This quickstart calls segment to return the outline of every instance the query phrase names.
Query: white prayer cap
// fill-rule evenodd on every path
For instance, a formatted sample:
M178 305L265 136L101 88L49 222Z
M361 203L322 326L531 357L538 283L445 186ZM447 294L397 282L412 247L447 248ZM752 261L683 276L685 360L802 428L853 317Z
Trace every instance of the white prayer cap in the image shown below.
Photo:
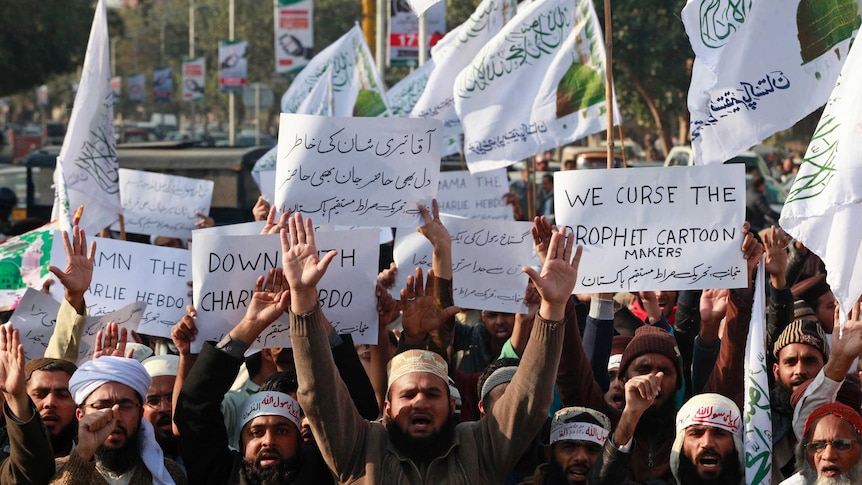
M101 386L109 382L117 382L128 386L138 393L142 400L151 385L151 378L141 363L134 359L122 357L106 356L83 363L75 372L69 380L69 389L76 404L81 405L91 393Z
M259 416L279 416L289 419L299 429L301 429L300 407L297 401L287 394L275 391L261 391L251 395L243 401L240 407L238 425L239 431L250 421Z
M126 347L127 351L132 349L132 358L140 362L142 362L154 354L153 350L148 346L139 343L133 342L127 342Z
M435 375L444 381L448 386L448 366L441 356L432 351L412 349L398 354L389 361L387 391L394 382L405 375L418 372L423 373L429 373Z
M162 355L150 357L143 361L142 364L150 376L151 378L163 376L177 376L178 373L179 357L171 354L165 354L167 355Z

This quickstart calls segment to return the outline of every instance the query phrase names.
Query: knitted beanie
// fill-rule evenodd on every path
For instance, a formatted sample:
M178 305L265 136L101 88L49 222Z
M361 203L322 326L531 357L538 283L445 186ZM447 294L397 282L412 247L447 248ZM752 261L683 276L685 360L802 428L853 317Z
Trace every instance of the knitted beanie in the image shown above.
M674 364L677 376L676 391L682 387L683 377L681 356L674 337L665 330L654 326L643 326L636 330L632 339L628 344L622 356L619 371L619 376L625 376L628 367L631 362L638 357L645 354L659 354L664 356L671 360Z
M795 343L799 343L809 345L820 351L824 358L824 362L828 360L830 353L829 345L827 341L825 333L819 323L815 320L807 318L795 320L788 325L775 341L773 352L776 360L781 349L786 346Z

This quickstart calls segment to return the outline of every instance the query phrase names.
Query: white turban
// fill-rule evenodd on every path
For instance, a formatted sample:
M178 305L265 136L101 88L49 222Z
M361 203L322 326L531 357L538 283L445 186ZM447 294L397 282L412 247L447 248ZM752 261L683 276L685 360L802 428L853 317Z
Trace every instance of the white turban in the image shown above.
M151 385L151 378L142 364L136 360L122 357L105 356L84 363L75 371L69 382L69 389L76 404L80 406L96 389L109 382L115 382L126 385L134 390L143 399ZM175 483L164 465L164 458L161 448L156 441L152 424L146 419L141 418L139 432L141 443L141 458L147 468L153 476L153 485L171 485Z
M176 377L178 373L179 357L171 354L167 354L165 355L153 356L148 358L142 362L143 366L151 377L170 376Z

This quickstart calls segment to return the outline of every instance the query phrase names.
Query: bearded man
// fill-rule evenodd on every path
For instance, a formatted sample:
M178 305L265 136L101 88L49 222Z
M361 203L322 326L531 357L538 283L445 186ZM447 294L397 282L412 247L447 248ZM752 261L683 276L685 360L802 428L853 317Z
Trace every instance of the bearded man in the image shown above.
M801 464L800 471L781 483L781 485L853 485L862 483L862 417L859 412L841 403L829 403L819 407L810 415L806 421L802 440L797 448L797 463Z

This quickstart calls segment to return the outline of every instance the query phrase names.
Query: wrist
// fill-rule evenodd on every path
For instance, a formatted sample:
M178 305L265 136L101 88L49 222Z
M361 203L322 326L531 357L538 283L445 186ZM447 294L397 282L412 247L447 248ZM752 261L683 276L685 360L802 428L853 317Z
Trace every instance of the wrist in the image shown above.
M783 274L779 275L771 275L770 280L772 287L778 290L784 289L787 285L785 276Z
M426 338L428 334L427 333L419 334L413 334L406 331L402 331L401 338L404 339L405 343L409 345L416 345L422 343Z
M565 317L565 302L561 303L550 302L543 299L538 311L538 315L545 320L554 322L563 320Z
M318 293L315 287L297 288L291 288L290 292L291 298L291 311L295 314L302 314L312 310L318 305Z
M75 309L77 313L83 315L86 309L84 302L84 292L72 292L67 290L65 293L65 298L68 303Z

